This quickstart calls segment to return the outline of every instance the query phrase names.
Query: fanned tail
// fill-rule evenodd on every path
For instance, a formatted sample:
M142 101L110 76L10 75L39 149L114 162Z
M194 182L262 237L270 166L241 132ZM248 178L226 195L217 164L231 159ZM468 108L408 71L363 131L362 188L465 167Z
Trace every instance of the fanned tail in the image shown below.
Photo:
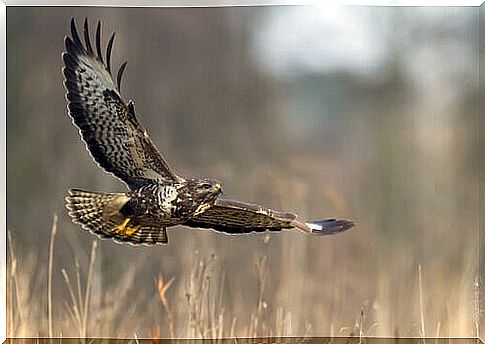
M68 213L74 223L80 224L83 228L103 237L106 237L105 233L118 225L117 221L112 217L109 216L109 205L113 206L117 199L120 204L119 209L112 209L115 211L120 209L129 198L123 194L119 193L103 193L79 190L80 189L70 189L69 194L66 198Z
M68 213L74 223L81 225L82 228L102 238L111 238L118 242L125 242L136 245L141 244L149 245L168 242L167 236L165 228L151 227L141 226L128 234L119 230L120 225L127 225L127 218L120 213L121 209L130 198L122 193L104 193L80 190L78 189L70 189L69 194L66 198L66 206L69 211Z

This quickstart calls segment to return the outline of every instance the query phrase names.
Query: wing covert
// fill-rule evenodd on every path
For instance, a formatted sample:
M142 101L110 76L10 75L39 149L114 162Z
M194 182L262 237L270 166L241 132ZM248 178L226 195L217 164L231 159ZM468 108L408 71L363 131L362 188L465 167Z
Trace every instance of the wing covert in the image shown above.
M353 221L342 219L329 219L312 222L304 222L297 219L297 215L292 213L277 211L257 205L233 200L218 199L213 207L201 214L191 219L183 224L191 227L208 228L223 232L230 234L245 234L253 232L278 231L285 229L297 229L304 232L323 235L332 234L344 231L354 226Z
M133 102L124 103L120 93L121 79L126 63L122 64L117 75L117 85L115 85L111 72L111 55L114 39L114 33L108 42L105 60L103 56L101 46L101 29L99 21L96 30L95 52L91 43L87 18L84 23L84 45L79 37L73 18L71 24L71 37L65 37L66 51L63 55L64 66L63 71L65 79L64 84L67 90L68 107L69 113L80 132L82 138L95 161L104 169L122 180L132 189L154 180L159 182L170 181L176 181L181 179L171 169L136 118Z

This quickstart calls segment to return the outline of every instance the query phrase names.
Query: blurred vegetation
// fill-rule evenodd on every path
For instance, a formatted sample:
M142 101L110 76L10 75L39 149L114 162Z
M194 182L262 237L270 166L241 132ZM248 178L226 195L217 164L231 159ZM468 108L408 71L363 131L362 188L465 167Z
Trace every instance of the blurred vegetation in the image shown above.
M87 8L9 7L7 11L7 181L7 222L9 233L9 336L47 336L49 238L53 213L59 215L53 260L52 290L53 334L57 336L149 336L210 337L237 335L336 335L363 334L385 336L476 336L477 310L476 281L478 266L478 8L402 8L367 7L338 8L349 30L357 23L348 18L362 18L359 25L370 30L366 42L341 41L340 35L318 35L300 30L316 8L291 6L214 8ZM138 116L173 167L182 175L208 176L223 181L225 196L292 211L308 219L343 216L356 220L357 229L334 237L317 238L297 233L233 237L212 232L177 228L169 229L170 245L138 248L100 240L93 263L91 250L93 237L70 222L64 209L64 197L69 187L121 192L125 186L95 166L67 115L61 75L63 43L71 16L80 21L85 18L102 21L105 40L112 31L117 32L113 54L114 64L129 60L122 89L125 100L134 99ZM284 43L277 57L265 54L265 47L277 46L270 33L294 35L315 45L324 40L336 45L355 45L363 50L382 49L383 60L366 70L365 54L352 56L362 67L331 64L338 61L313 59L308 67L298 59L284 70L270 69L287 58ZM90 261L93 270L88 308L84 302ZM332 21L312 17L316 25L332 27ZM310 48L299 53L304 57L313 56ZM81 307L90 314L84 322Z

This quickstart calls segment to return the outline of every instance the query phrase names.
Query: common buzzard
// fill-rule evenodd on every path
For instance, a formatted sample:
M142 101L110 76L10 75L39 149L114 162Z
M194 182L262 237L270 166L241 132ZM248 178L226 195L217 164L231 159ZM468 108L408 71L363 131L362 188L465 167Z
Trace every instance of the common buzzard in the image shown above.
M310 222L300 221L295 214L272 210L261 206L238 201L218 198L222 193L221 183L211 179L183 178L174 172L157 149L136 116L133 102L124 103L120 93L120 85L126 62L118 69L115 83L112 72L111 55L115 34L110 37L104 56L101 47L101 26L99 21L95 33L95 47L91 42L88 21L84 21L84 44L77 31L74 19L71 19L71 37L65 37L66 52L63 53L65 85L67 90L68 110L71 117L94 160L106 171L117 177L127 184L129 191L122 193L104 193L71 189L66 199L70 215L75 223L101 237L134 244L168 244L166 228L175 225L182 225L199 228L209 228L223 233L236 234L293 229L315 234L331 234L347 230L354 225L353 221L332 219Z

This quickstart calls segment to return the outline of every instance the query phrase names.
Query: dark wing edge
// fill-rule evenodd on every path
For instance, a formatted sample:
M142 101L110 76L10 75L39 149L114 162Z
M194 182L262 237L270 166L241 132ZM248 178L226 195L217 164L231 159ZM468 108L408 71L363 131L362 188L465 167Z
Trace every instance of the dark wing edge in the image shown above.
M62 55L65 66L63 70L64 84L67 90L68 110L74 124L79 128L80 134L94 160L106 171L121 179L132 189L144 184L153 180L164 181L177 181L182 179L174 173L149 137L146 131L137 121L134 110L133 102L125 104L122 99L120 92L122 77L126 66L126 62L122 64L117 73L117 85L115 85L111 69L111 56L115 34L113 33L108 42L104 59L101 46L101 25L99 20L96 29L94 50L90 38L88 20L84 20L84 45L78 33L74 18L71 18L71 37L65 37L65 45L66 51Z
M222 199L218 199L213 207L201 214L182 224L190 227L205 228L228 234L246 234L254 232L279 231L286 229L296 229L307 233L323 235L333 234L345 231L353 227L355 222L343 219L329 219L318 221L308 222L304 222L297 219L297 215L292 213L276 211L259 205L232 200Z

